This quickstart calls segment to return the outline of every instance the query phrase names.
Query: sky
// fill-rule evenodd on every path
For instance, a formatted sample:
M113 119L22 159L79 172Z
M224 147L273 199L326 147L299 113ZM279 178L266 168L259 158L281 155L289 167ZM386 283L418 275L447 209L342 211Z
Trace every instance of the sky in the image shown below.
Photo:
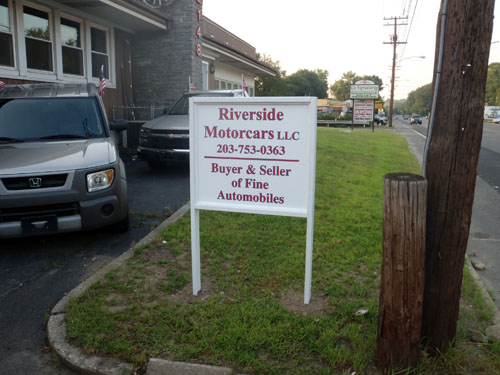
M292 0L204 0L203 5L203 14L210 19L256 48L257 52L270 56L273 61L279 61L281 68L289 75L300 69L323 69L329 72L329 85L340 79L345 72L352 71L359 75L377 75L384 81L384 89L380 94L388 100L390 94L390 83L393 47L383 42L390 42L395 27L383 25L394 24L394 20L384 18L408 16L408 20L398 20L398 23L407 23L398 28L398 40L408 42L397 47L398 59L402 59L396 74L395 99L405 99L409 92L432 81L435 50L436 27L441 0L310 0L306 1ZM500 62L500 41L500 26L494 25L489 62ZM500 7L495 6L495 17ZM426 56L421 58L414 56Z

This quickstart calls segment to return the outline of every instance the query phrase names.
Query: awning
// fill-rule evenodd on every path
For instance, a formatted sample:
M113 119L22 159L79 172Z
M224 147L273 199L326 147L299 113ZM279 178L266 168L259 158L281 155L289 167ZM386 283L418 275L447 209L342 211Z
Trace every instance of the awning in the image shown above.
M213 55L217 56L216 61L230 65L258 76L274 76L278 73L274 69L258 61L242 55L237 51L232 50L226 46L222 46L217 42L209 40L204 36L203 43L203 50L208 50Z
M168 14L152 8L150 8L139 0L59 0L57 2L73 9L93 15L101 19L108 20L116 25L122 25L128 29L135 31L140 31L157 30L161 29L166 30L170 17Z

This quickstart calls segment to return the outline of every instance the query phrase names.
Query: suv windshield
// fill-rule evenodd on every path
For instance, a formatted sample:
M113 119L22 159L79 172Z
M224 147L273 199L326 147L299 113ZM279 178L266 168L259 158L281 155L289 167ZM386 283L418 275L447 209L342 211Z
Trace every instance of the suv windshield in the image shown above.
M222 93L212 92L214 93L185 94L176 102L168 113L168 115L189 115L189 98L193 96L208 97L230 97L234 95L228 92Z
M13 142L34 141L42 139L68 139L95 138L105 136L105 132L95 100L91 98L28 98L0 99L0 143L7 142Z

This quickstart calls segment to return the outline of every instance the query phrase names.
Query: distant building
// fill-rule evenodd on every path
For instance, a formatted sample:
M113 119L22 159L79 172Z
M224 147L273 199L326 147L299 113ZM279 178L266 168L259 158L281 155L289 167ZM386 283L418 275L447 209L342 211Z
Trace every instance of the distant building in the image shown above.
M254 94L255 78L259 76L273 76L277 72L256 60L256 49L202 15L202 0L101 0L85 1L63 0L0 0L0 79L8 84L44 82L79 83L98 82L102 66L107 83L104 100L108 115L111 119L121 107L146 106L164 107L172 104L183 92L187 91L190 77L196 89L241 88L242 74L249 88L250 94Z
M352 101L350 100L343 101L339 101L331 99L318 99L317 108L319 112L331 114L338 114L352 112Z

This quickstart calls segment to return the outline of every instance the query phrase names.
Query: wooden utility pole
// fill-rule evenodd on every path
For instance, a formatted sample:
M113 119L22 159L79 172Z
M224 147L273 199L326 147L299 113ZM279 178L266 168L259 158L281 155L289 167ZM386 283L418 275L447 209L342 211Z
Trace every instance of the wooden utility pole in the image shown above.
M433 129L429 131L426 176L428 182L426 248L426 266L422 334L431 353L435 353L447 347L455 339L465 255L469 233L476 180L477 167L482 137L486 81L493 22L494 0L448 0L446 13L443 61L436 99ZM437 29L435 76L438 65L442 17L446 0L442 0ZM436 88L436 79L432 85Z
M398 20L405 19L409 18L407 16L403 17L398 17L384 18L384 20L393 20L395 24L386 24L383 26L394 26L394 33L391 37L391 42L384 42L384 44L392 44L393 46L392 72L391 79L391 88L389 108L389 127L392 127L393 117L394 92L395 86L395 81L396 59L397 55L396 53L397 45L402 44L406 44L406 42L399 42L397 32ZM408 25L400 23L399 26Z
M424 291L425 247L427 181L422 176L405 173L395 173L384 176L383 254L378 324L377 351L376 355L378 364L381 369L386 370L392 367L405 368L417 365L420 351L423 295Z

